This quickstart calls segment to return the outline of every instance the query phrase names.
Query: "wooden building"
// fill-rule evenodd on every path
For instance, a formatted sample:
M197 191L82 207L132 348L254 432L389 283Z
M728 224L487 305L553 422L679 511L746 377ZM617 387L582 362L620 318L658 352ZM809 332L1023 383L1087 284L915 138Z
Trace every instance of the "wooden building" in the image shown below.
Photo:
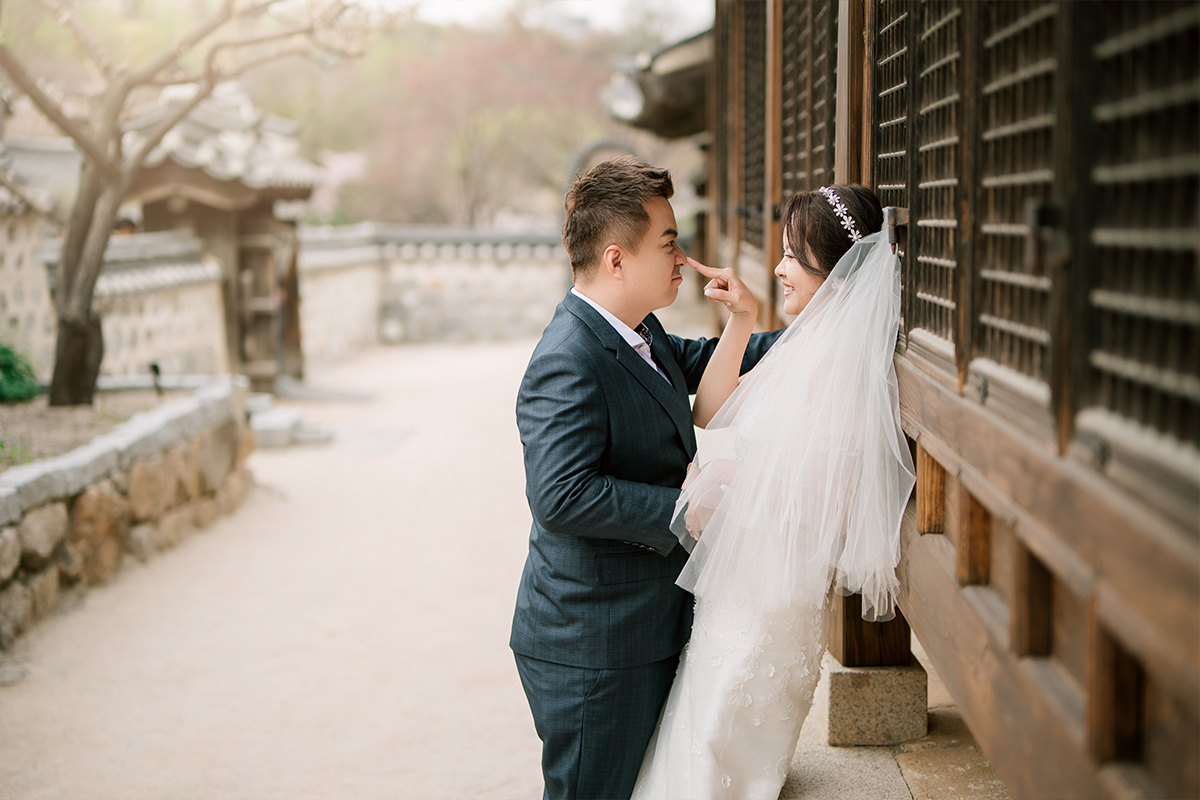
M298 155L297 124L257 110L240 84L222 84L165 137L131 187L127 201L141 203L145 232L185 228L194 230L223 268L226 325L230 370L248 375L257 391L270 391L278 374L302 377L303 365L301 345L297 263L298 236L289 205L309 197L320 176L320 168ZM136 137L184 98L166 91L157 104L132 124L127 136Z
M771 270L780 258L779 204L787 194L836 182L871 185L889 210L903 269L903 317L896 357L904 424L915 455L919 484L903 528L901 621L862 625L852 598L838 608L831 651L846 664L907 664L909 624L944 680L988 758L1015 798L1200 797L1200 233L1200 2L1021 0L716 0L709 84L708 255L721 266L736 266L761 295L777 300Z

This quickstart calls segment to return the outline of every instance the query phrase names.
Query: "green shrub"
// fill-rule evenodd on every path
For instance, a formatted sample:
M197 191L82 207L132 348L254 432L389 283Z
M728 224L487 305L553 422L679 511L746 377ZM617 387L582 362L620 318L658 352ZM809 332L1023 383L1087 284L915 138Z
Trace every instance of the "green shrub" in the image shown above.
M27 401L38 395L41 391L31 366L27 360L6 346L0 344L0 402L16 402Z

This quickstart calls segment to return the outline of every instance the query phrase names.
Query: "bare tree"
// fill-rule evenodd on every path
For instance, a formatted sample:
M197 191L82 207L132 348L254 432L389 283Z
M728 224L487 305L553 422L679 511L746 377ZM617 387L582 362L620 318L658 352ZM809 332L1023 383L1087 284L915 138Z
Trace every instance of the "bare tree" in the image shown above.
M37 109L76 144L83 156L77 195L65 225L61 257L55 275L54 300L58 325L55 366L48 400L51 405L91 404L103 354L101 323L91 304L111 231L133 179L165 135L211 94L216 86L260 64L294 55L327 57L361 54L369 13L347 0L222 0L220 7L166 48L139 65L114 60L101 43L62 0L36 0L78 42L96 86L85 101L86 116L70 114L60 89L48 86L31 74L7 44L0 43L0 69L14 88L28 96ZM125 127L153 92L188 83L194 91L151 125L128 136Z

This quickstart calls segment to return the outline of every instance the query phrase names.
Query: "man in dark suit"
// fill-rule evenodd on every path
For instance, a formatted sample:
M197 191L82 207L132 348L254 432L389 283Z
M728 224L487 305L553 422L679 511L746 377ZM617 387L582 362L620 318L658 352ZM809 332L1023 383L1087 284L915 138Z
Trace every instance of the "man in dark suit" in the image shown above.
M574 286L557 309L532 356L519 391L516 411L524 452L527 496L533 517L528 556L520 582L510 643L543 747L544 798L628 799L690 629L693 598L673 584L688 556L669 529L670 518L696 444L690 402L717 340L686 340L667 334L652 312L674 302L688 260L678 246L670 174L628 157L599 165L577 181L567 195L563 240L572 264ZM775 333L752 336L741 370L748 370L778 337ZM724 271L716 293L746 291L732 272Z

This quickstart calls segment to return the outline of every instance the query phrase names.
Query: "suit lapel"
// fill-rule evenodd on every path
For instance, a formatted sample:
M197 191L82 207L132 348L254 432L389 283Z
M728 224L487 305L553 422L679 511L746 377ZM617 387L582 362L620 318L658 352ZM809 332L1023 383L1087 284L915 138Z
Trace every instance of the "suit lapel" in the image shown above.
M646 318L653 332L652 353L670 377L670 383L643 359L597 311L571 292L564 300L564 306L588 326L605 349L612 351L618 363L630 373L659 402L675 424L690 458L695 453L696 445L692 416L686 392L686 381L670 350L665 343L665 331L653 316Z

